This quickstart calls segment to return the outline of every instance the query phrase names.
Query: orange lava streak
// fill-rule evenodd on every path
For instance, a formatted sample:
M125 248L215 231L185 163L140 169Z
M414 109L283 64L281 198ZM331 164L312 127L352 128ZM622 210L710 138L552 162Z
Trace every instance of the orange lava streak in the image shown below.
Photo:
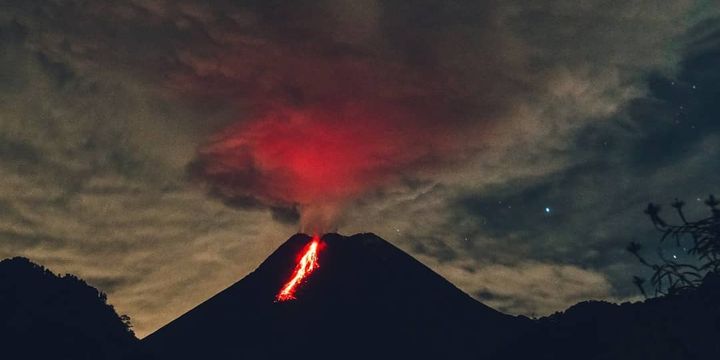
M310 243L305 248L302 256L297 264L292 277L282 288L276 297L276 301L285 301L295 299L294 295L298 285L304 281L306 277L310 275L313 271L319 267L318 260L318 255L320 240L319 236L315 235Z

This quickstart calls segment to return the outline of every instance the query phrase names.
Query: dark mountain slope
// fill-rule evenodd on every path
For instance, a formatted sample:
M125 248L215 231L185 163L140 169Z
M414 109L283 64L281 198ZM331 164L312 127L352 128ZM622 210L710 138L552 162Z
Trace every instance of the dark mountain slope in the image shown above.
M303 359L356 358L480 358L488 356L527 329L531 321L502 314L474 300L425 266L389 243L372 234L360 234L349 237L329 233L323 237L324 246L319 255L320 266L298 290L296 300L275 303L276 293L289 278L295 266L297 255L311 239L308 235L295 235L279 248L252 273L240 281L146 338L143 342L162 359L222 359L226 358L273 359L292 357Z
M129 359L136 358L139 342L111 306L106 303L106 296L72 275L58 277L48 270L23 258L13 258L0 261L0 337L2 345L0 356L5 359Z

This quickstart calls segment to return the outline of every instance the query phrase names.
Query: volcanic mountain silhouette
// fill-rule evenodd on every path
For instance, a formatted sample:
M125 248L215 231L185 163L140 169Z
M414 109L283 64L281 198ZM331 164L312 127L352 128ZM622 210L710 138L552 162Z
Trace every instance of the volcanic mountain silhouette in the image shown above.
M532 325L530 319L502 314L476 301L443 278L407 254L373 234L359 234L347 237L336 234L327 234L321 238L324 245L319 255L319 267L299 286L294 300L282 302L275 301L278 290L286 283L295 267L298 254L312 240L308 235L296 234L281 246L251 274L144 339L144 345L160 359L269 359L292 358L300 359L397 358L490 358Z

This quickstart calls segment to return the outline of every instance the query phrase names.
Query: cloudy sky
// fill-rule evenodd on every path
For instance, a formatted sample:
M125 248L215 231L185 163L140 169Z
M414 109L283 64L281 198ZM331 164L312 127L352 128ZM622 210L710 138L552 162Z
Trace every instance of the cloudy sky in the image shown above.
M701 199L720 189L720 5L714 0L416 1L349 0L216 2L147 0L86 1L76 0L4 0L0 5L0 258L23 255L60 273L75 273L107 293L119 312L129 314L141 338L244 276L296 231L374 232L416 257L478 299L502 311L515 314L544 315L586 299L626 300L637 296L629 277L640 270L623 248L631 240L652 242L656 235L641 211L648 201L669 203L675 196L687 200L690 214L702 215Z

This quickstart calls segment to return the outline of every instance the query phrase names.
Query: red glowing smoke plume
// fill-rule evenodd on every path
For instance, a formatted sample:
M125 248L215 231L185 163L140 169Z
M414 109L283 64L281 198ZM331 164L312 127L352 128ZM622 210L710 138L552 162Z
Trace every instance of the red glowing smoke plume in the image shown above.
M318 260L318 255L320 248L320 239L316 234L312 239L310 243L306 245L301 254L302 254L294 270L291 278L281 289L276 296L276 301L280 302L295 299L295 293L298 287L313 271L319 267Z
M368 191L390 183L409 170L419 168L452 150L450 139L441 122L423 121L426 117L393 107L374 104L345 104L340 106L290 107L286 106L266 113L254 120L228 127L199 152L196 174L212 186L213 193L227 199L250 199L267 206L281 208L292 207L299 210L304 232L322 232L332 229L339 212L346 203Z
M299 213L303 233L336 231L342 209L361 196L394 187L399 181L436 178L436 172L461 163L489 146L482 141L488 133L486 128L518 110L518 101L531 95L535 87L527 78L545 81L542 74L526 74L525 48L505 30L505 21L496 21L494 5L444 6L445 2L431 0L432 6L415 6L407 2L350 1L301 3L289 2L287 7L263 0L232 16L232 21L221 21L204 31L196 47L178 50L181 70L169 78L170 86L186 94L204 109L219 106L217 119L225 119L226 114L235 113L237 123L220 131L199 149L191 168L193 178L208 186L210 193L233 205L268 207L283 219L296 221Z

